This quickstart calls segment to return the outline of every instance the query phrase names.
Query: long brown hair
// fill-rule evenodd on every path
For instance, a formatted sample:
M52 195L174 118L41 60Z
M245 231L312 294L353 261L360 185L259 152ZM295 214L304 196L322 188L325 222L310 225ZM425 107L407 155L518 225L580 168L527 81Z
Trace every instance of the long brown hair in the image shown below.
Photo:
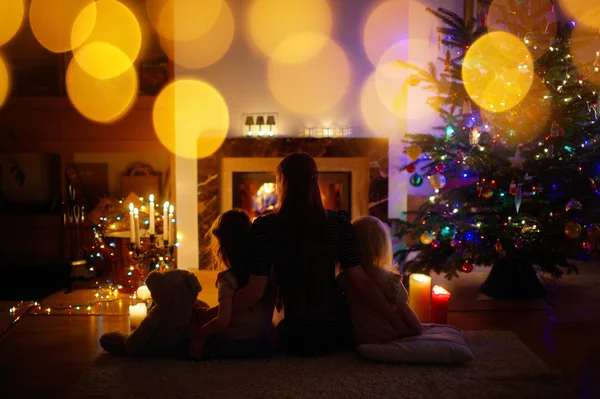
M318 181L319 174L314 159L306 153L289 154L279 165L277 171L279 197L279 207L277 213L277 235L275 239L275 275L279 289L278 308L285 307L286 314L321 313L327 310L330 279L328 277L331 261L327 252L326 241L326 214L322 201Z
M215 221L207 234L209 242L208 248L211 255L213 268L220 268L222 264L226 269L231 270L241 288L247 284L249 277L248 255L249 241L249 230L251 225L251 221L248 215L244 211L237 209L223 212Z

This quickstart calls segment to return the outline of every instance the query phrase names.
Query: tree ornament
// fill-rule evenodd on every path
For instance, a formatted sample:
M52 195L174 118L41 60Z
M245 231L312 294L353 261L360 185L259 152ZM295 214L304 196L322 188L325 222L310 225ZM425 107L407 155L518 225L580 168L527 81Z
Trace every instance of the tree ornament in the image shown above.
M417 75L411 74L408 78L408 84L411 86L417 86L420 82L420 80Z
M518 193L518 189L515 180L512 180L510 185L509 188L509 193L514 196L515 195Z
M442 163L438 163L435 168L437 173L444 173L446 170L446 166Z
M462 264L461 267L462 272L467 273L467 274L472 272L473 270L473 266L469 259L465 259Z
M523 242L523 240L519 238L520 239L515 240L515 241L514 245L516 249L522 249L524 245Z
M564 134L564 129L555 121L553 121L550 130L550 136L553 137L562 137Z
M503 247L501 241L500 242L499 238L494 246L495 250L499 253L501 253L503 251Z
M469 141L471 146L475 146L479 145L479 143L481 135L478 128L476 127L475 127L469 131Z
M432 176L431 175L430 182L431 186L435 189L442 189L446 184L446 177L441 174L436 174Z
M409 180L410 184L414 187L418 187L422 185L423 181L423 177L420 175L416 173L412 175Z
M583 241L581 244L582 248L585 250L591 250L592 248L592 243L591 245L590 241Z
M554 156L554 145L550 145L550 147L548 149L547 153L547 157L552 159Z
M454 127L450 124L449 123L446 127L445 132L445 136L447 140L451 140L454 137L455 131Z
M432 247L434 248L438 248L440 245L440 241L436 239L434 239L431 243Z
M522 200L522 186L523 185L519 184L517 186L517 192L514 199L515 203L515 207L518 214L519 212Z
M598 225L593 225L588 227L587 232L590 237L594 239L596 239L600 238L600 227L596 226Z
M421 237L420 235L420 240L422 244L427 245L431 244L433 240L433 235L429 232L425 231L427 232L422 233Z
M414 173L416 169L416 166L412 163L410 164L408 164L405 168L405 170L409 173Z
M515 153L514 157L510 158L509 159L510 162L513 168L521 169L522 171L523 167L524 162L525 164L526 159L522 157L521 156L520 152L520 148L517 148L515 152Z
M574 198L573 198L566 204L565 209L565 211L568 212L572 210L582 210L583 208L582 204Z
M469 115L473 113L470 99L469 98L465 98L462 109L462 114L465 115Z
M418 159L422 152L422 149L419 144L413 143L406 149L407 154L412 161L414 161Z
M533 105L529 107L528 106L526 113L528 117L529 118L534 120L539 118L541 112L537 106Z
M564 231L565 234L568 238L575 239L579 237L581 233L581 227L578 223L573 221L570 221L565 224Z

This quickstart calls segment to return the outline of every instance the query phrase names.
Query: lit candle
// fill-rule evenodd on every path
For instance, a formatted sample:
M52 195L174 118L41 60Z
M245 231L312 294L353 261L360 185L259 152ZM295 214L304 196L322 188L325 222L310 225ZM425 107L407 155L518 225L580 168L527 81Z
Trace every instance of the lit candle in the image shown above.
M421 274L410 274L409 291L409 304L421 322L425 323L429 322L430 312L431 281L431 277Z
M155 233L155 217L154 212L155 214L154 195L150 193L149 200L149 218L150 216L149 223L149 234L154 235Z
M142 285L137 289L136 294L137 298L141 300L146 300L151 299L151 294L147 286L146 285Z
M136 248L140 248L141 246L141 241L139 223L139 210L136 208L134 208L134 215L135 223L134 221L135 229L135 242Z
M176 229L173 224L174 209L174 205L170 205L169 210L169 245L171 245L171 246L175 244L175 231Z
M131 329L136 329L141 324L142 320L146 317L147 311L146 305L143 303L139 303L133 306L129 305L130 325Z
M163 239L164 241L168 241L169 237L169 220L168 216L169 204L170 206L169 201L166 201L163 206Z
M431 323L442 324L447 324L448 307L448 303L451 295L447 290L440 286L436 285L432 288L431 307Z
M134 204L131 202L129 205L130 225L130 241L131 243L135 243L135 235L134 208Z

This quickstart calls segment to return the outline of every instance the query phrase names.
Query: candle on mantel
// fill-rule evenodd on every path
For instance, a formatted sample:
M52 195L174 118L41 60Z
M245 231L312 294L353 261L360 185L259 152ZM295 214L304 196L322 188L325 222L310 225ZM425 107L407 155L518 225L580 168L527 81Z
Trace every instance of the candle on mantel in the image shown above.
M137 305L129 306L130 324L131 329L136 329L141 324L142 320L146 317L147 311L146 304L142 303L138 303Z
M129 205L130 225L130 241L131 243L135 243L135 230L134 205L132 201Z
M432 288L431 307L431 323L440 324L447 324L448 308L448 304L451 294L447 290L440 286L436 285Z
M169 205L169 201L166 201L163 206L163 240L168 242L169 238L169 219L168 215Z
M409 291L409 304L421 322L425 323L429 322L430 313L431 289L431 277L423 274L410 274Z
M154 236L155 232L155 212L154 195L150 193L149 200L149 234Z
M169 245L172 246L175 244L175 231L176 229L173 224L174 209L174 205L170 205L169 210Z
M135 223L134 221L135 229L135 244L136 248L140 248L141 246L140 228L139 225L139 210L136 208L134 208L134 215Z

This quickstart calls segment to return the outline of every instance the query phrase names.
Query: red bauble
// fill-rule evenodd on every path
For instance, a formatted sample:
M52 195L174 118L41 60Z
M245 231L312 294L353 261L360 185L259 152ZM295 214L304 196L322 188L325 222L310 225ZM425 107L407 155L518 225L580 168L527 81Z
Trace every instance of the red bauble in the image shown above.
M438 163L435 168L438 173L443 174L446 170L446 166L442 163Z
M407 165L405 169L406 169L406 171L410 173L414 173L416 169L415 165L414 164L411 164Z
M467 260L464 260L461 266L461 270L465 273L471 273L473 270L473 266L470 261L471 260L465 259Z

